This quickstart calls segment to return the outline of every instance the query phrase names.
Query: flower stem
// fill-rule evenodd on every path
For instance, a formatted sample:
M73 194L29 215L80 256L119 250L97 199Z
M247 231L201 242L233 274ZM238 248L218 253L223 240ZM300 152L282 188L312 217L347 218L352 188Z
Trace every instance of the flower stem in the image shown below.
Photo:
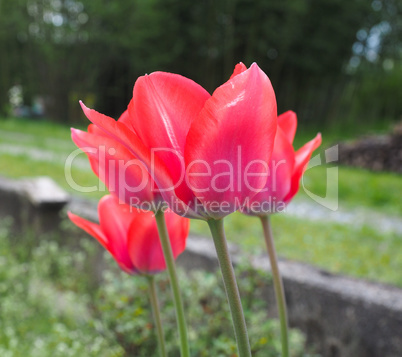
M280 321L281 331L282 353L282 357L289 357L288 327L287 310L284 289L282 279L279 271L275 248L274 244L272 231L269 216L267 215L265 216L259 216L263 227L264 236L266 244L270 262L272 273L274 287L278 310Z
M235 333L239 355L239 357L251 357L251 353L246 325L238 288L226 241L223 223L223 219L217 220L211 219L207 221L213 238L220 266L226 292L232 317L232 321Z
M179 286L173 254L169 238L163 211L160 210L155 213L155 217L157 224L159 234L163 252L170 280L174 303L176 311L176 317L178 326L180 343L181 357L190 357L187 329L184 313L184 310L181 296Z
M157 296L155 280L154 276L147 276L148 281L149 285L149 293L152 309L155 324L157 333L158 344L160 352L160 357L167 357L166 349L165 344L164 334L161 321L159 305Z

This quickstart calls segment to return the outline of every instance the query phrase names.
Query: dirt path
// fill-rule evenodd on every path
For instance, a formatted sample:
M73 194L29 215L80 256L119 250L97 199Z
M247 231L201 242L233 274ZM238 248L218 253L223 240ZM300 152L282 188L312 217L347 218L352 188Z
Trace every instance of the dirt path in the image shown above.
M370 209L364 208L353 208L353 209L340 206L337 211L332 211L320 205L312 200L303 199L295 199L287 208L285 214L296 217L307 219L311 221L327 221L336 223L345 224L359 228L365 226L381 232L388 232L398 234L402 236L402 221L401 217L395 216L391 216L387 214Z
M60 165L64 165L66 161L69 154L53 152L49 150L26 146L17 145L6 143L2 143L0 146L0 153L3 153L15 156L25 156L32 160L37 161L42 161L49 162ZM86 170L90 171L90 167L88 162L83 153L78 156L74 158L73 166L78 168L82 170Z

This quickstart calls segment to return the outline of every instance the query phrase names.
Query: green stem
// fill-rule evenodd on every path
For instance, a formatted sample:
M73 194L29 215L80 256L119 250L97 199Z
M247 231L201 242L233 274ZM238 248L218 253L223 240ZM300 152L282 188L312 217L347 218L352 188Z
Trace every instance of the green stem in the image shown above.
M260 219L263 227L264 235L270 262L272 273L274 287L280 321L281 331L282 353L282 357L289 357L288 327L287 310L284 289L282 279L279 271L278 262L275 249L270 221L270 219L268 215L264 216L261 216Z
M217 220L211 219L207 221L212 234L222 274L227 297L232 317L232 321L235 333L239 355L239 357L251 357L251 353L246 325L238 288L228 249L224 230L223 219Z
M160 210L155 213L155 217L165 260L170 280L174 303L176 311L176 317L178 326L180 343L181 357L190 357L187 329L184 312L175 265L174 259L163 212Z
M153 276L147 276L148 281L149 285L149 293L152 309L152 311L157 332L158 345L159 347L161 357L167 357L166 349L165 344L164 334L161 321L159 305L157 296L155 280Z

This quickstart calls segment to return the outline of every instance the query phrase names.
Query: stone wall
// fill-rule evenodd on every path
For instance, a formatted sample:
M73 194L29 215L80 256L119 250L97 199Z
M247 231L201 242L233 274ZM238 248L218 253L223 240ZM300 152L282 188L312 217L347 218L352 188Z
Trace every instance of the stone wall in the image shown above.
M290 326L299 328L306 333L309 346L315 346L324 357L402 357L402 289L391 286L332 274L309 265L285 260L279 262L283 277L289 311ZM12 181L0 178L0 218L10 215L14 217L13 230L21 233L28 231L39 235L54 230L59 230L59 225L65 214L63 207L93 220L97 220L96 203L76 198L71 199L59 188L47 178L38 178L30 180ZM187 249L178 259L178 263L188 269L215 270L218 266L212 240L207 238L191 236L188 240ZM276 317L276 309L273 290L267 279L267 285L261 288L261 294L267 299L269 314ZM264 256L250 258L252 265L269 273L268 259ZM236 246L230 246L234 263L240 260L241 254ZM94 272L89 272L99 278L102 266L101 253Z
M389 135L383 135L367 136L352 142L339 143L339 164L364 168L375 171L387 171L391 172L402 173L402 123L399 123Z

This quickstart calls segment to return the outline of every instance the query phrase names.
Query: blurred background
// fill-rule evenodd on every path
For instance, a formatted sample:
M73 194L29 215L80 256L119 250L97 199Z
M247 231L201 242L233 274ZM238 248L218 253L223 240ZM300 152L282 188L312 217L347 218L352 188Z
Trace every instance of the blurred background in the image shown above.
M1 0L0 5L0 112L3 116L11 114L28 116L43 115L54 121L74 123L82 116L76 100L82 99L109 116L118 117L126 107L132 94L132 87L138 76L158 70L180 73L198 82L211 92L229 77L236 63L242 61L248 66L255 61L268 74L276 92L280 112L291 109L297 112L301 122L323 126L334 124L366 125L370 122L401 119L402 111L401 89L402 75L401 53L402 43L402 2L398 0L327 0L284 0L279 2L262 0L189 1L167 0L130 1L88 0Z

